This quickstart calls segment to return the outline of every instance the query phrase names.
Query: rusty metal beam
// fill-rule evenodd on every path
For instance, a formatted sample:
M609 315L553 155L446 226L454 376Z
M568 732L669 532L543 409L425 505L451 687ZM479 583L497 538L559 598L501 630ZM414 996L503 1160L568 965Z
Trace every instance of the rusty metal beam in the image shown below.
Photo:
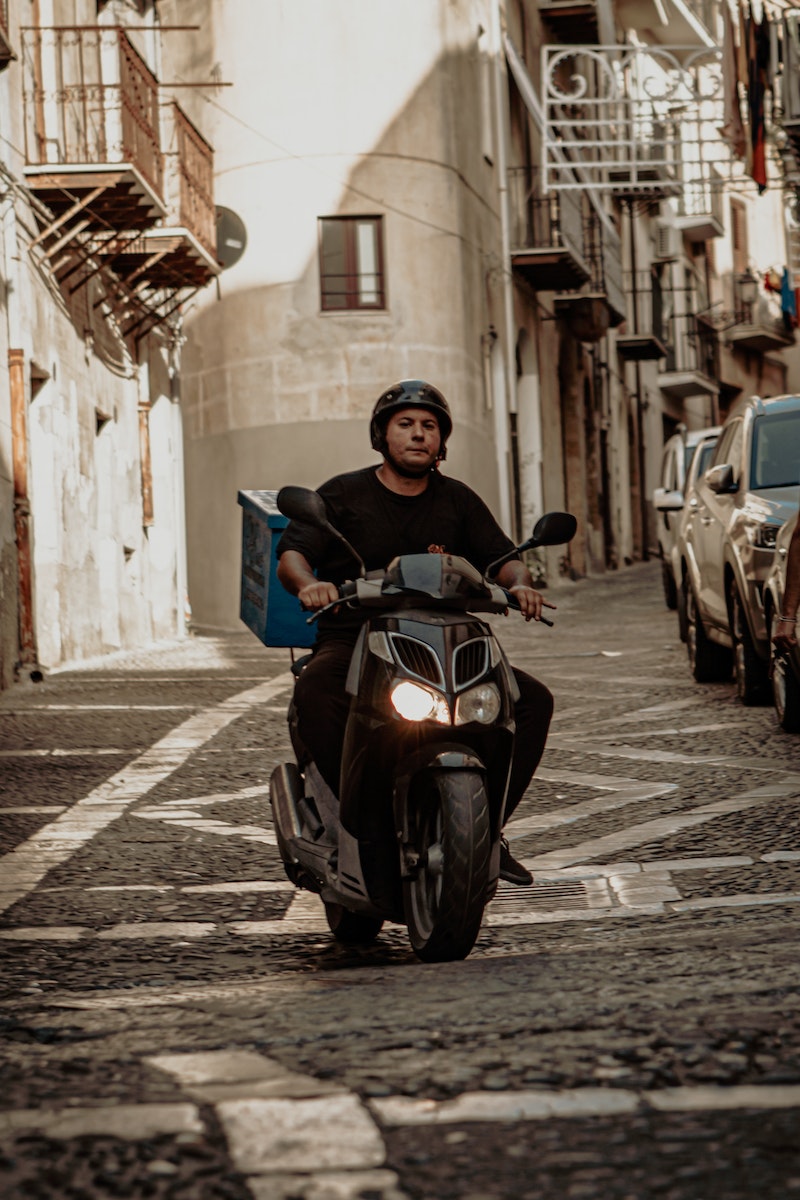
M18 629L18 655L17 670L38 669L33 612L33 574L30 501L28 493L28 459L27 406L25 390L25 355L22 349L10 348L8 353L11 420L15 537L17 553Z
M43 230L39 234L30 244L30 250L35 247L48 236L54 233L72 217L89 205L106 190L105 182L76 202L58 218Z

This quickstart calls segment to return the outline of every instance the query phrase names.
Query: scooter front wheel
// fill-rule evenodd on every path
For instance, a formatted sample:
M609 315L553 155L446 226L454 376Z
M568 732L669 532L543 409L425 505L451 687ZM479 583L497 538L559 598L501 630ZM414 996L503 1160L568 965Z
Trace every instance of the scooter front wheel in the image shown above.
M375 940L381 930L383 922L380 918L375 918L351 912L339 904L325 902L325 914L330 929L336 939L344 944L353 945L365 945Z
M409 850L416 860L414 866L405 868L403 882L404 911L412 947L419 958L430 962L460 960L466 957L472 949L480 929L487 893L491 845L489 811L483 776L478 772L440 770L422 776L409 788L408 807Z

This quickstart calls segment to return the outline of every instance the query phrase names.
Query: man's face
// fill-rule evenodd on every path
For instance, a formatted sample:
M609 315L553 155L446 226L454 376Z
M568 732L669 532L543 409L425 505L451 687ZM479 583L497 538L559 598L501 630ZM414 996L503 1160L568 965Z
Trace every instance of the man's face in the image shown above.
M438 421L432 413L423 408L406 408L390 416L386 429L386 458L402 474L421 477L431 470L438 457L441 445L441 436Z

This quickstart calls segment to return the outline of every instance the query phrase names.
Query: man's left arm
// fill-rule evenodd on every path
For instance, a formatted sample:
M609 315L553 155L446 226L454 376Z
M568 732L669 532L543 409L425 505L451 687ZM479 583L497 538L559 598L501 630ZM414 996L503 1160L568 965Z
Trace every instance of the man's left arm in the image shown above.
M544 607L555 609L555 605L547 602L533 585L533 580L528 570L520 560L512 560L503 565L496 576L496 582L512 594L518 603L526 621L541 619L542 611Z

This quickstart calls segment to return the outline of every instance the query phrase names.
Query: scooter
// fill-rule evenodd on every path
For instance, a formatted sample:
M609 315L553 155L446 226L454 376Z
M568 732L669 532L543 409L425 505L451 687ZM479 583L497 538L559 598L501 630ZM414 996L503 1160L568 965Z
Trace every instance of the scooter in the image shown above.
M271 774L270 797L278 846L288 877L295 885L320 894L331 931L344 944L372 942L386 921L406 924L412 949L422 961L463 960L475 945L486 905L498 887L500 841L515 732L514 705L519 693L510 666L489 625L473 614L480 612L501 613L518 606L512 595L490 581L502 564L526 549L569 542L577 529L571 513L549 512L538 521L531 538L489 567L484 576L465 559L443 553L397 556L384 571L367 573L358 554L329 523L323 499L314 491L288 486L277 494L278 509L290 519L314 525L342 541L360 567L360 577L341 586L339 599L309 617L309 622L342 602L369 610L353 650L347 684L351 699L343 747L340 796L334 797L300 742L293 702L287 716L298 763L283 763ZM293 664L298 676L309 656Z

